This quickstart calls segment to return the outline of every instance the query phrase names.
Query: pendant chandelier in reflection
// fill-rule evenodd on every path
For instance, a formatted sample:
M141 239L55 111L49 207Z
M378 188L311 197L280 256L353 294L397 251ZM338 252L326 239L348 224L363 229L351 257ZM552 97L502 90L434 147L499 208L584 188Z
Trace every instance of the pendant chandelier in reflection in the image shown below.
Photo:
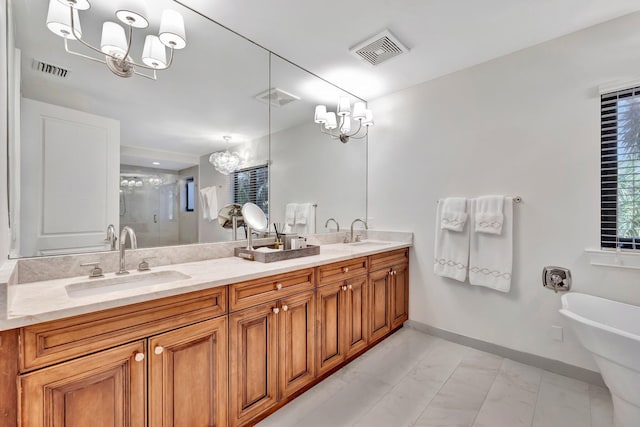
M177 12L169 9L163 11L158 35L146 35L141 57L142 64L132 60L131 54L134 29L143 29L149 27L149 22L145 16L144 3L140 0L127 0L127 7L116 11L115 16L124 26L112 21L103 22L101 40L99 48L83 40L79 12L88 10L91 6L88 0L50 0L46 24L48 29L64 39L64 45L67 53L106 65L113 73L121 77L129 77L136 75L156 80L156 72L170 67L173 61L174 51L186 47L186 40L183 16ZM71 50L68 41L75 41L99 56L92 56ZM167 59L167 48L170 52Z
M367 136L369 127L374 125L372 110L367 109L364 102L355 102L352 111L348 97L340 97L336 112L327 112L326 105L319 105L315 107L315 111L314 122L320 125L321 132L327 134L333 139L338 139L343 143L347 143L350 138L361 139ZM358 127L352 130L352 122L356 123ZM339 124L337 118L339 116Z
M238 170L240 166L241 160L240 156L237 152L229 153L229 142L231 138L230 136L224 136L223 138L226 142L227 146L225 152L215 152L210 155L209 161L214 167L217 171L225 175L228 175Z

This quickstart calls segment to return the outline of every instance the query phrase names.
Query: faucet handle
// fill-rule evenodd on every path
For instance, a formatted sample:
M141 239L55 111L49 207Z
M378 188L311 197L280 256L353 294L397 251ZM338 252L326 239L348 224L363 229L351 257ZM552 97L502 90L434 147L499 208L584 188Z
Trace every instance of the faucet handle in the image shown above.
M84 263L79 265L83 267L86 266L91 266L94 268L90 271L89 275L89 278L95 278L104 277L102 268L100 266L100 262L92 262L88 263Z
M148 261L149 259L153 259L157 257L153 256L149 256L151 257L146 257L142 259L138 266L138 271L146 271L150 270L150 267Z

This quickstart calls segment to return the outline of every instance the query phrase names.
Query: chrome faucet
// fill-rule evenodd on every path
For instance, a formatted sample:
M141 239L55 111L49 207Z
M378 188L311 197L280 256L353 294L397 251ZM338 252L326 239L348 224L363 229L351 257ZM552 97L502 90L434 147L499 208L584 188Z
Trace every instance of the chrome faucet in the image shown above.
M362 219L357 218L351 223L350 232L350 242L354 242L354 226L356 222L362 222L366 230L368 230L368 226L366 222Z
M119 249L120 253L119 260L120 267L118 272L115 274L121 275L130 273L126 270L125 261L125 248L127 233L129 236L131 249L137 249L137 239L134 231L130 226L125 226L122 230L120 236L120 240Z
M337 230L338 233L340 231L340 227L338 222L332 217L328 219L325 224L325 228L328 228L328 225L330 221L332 221L336 224Z
M107 237L105 240L105 242L110 244L110 250L115 252L116 248L116 240L117 242L116 232L115 228L113 224L109 224L107 228Z

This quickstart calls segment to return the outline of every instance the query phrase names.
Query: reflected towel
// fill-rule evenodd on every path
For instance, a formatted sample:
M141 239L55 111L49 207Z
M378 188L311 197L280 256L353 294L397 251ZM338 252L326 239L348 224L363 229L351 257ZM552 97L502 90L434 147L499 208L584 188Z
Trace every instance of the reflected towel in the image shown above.
M503 215L500 234L474 231L471 235L470 242L469 269L469 280L472 285L483 286L503 292L509 292L511 281L513 250L513 199L503 197L503 206L500 210ZM471 200L471 215L475 223L480 199Z
M462 231L458 232L442 228L442 217L444 206L444 201L440 200L437 206L435 234L434 263L434 273L439 276L451 278L462 282L466 281L469 255L469 226L463 224ZM466 209L466 199L465 201L465 211Z
M311 215L312 203L301 203L296 205L295 218L295 225L306 225L308 222Z
M210 221L217 219L218 208L217 195L217 187L212 186L203 188L199 191L202 208L203 219Z

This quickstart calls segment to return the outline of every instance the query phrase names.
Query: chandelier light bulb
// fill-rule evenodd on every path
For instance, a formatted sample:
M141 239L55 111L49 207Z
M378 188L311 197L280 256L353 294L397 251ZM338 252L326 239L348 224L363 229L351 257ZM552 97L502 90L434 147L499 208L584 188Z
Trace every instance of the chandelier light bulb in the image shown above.
M368 109L366 111L366 116L364 120L362 121L362 125L366 127L370 127L374 125L373 113L372 110Z
M167 68L166 51L165 45L160 40L157 36L151 35L146 35L142 57L142 61L147 65L157 69L163 69Z
M162 43L169 48L178 49L183 49L186 45L186 37L185 33L184 20L181 14L173 10L168 9L163 11L160 27L159 36Z
M364 102L356 102L354 105L353 113L352 117L354 118L352 119L363 121L366 117L366 107Z
M350 102L348 97L344 96L339 98L339 101L337 111L337 115L340 116L348 116L351 114L350 107Z
M327 116L326 106L322 105L319 105L315 107L315 109L314 122L322 124L327 122L327 121L326 114Z
M326 116L327 120L325 124L325 128L329 130L336 129L337 127L337 123L336 114L333 112L328 112Z
M101 43L101 51L109 55L113 55L122 58L127 51L128 46L124 28L115 22L108 21L103 24Z

